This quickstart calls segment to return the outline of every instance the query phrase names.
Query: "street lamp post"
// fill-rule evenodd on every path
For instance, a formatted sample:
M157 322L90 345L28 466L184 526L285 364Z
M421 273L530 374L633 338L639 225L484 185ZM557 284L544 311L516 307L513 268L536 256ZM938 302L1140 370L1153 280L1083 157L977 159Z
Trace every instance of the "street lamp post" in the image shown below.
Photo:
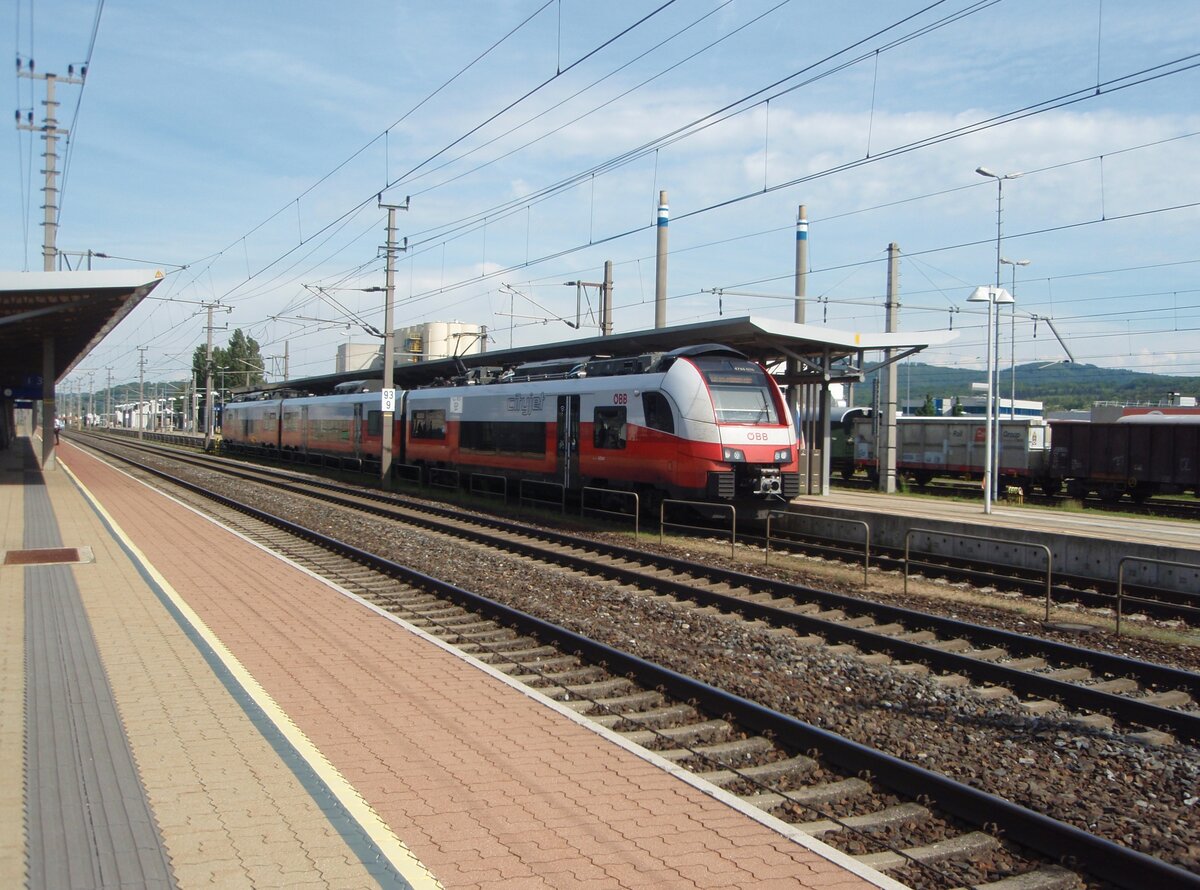
M968 302L987 302L986 362L987 372L985 431L984 477L983 481L984 495L984 512L989 515L992 511L993 487L994 482L993 469L993 453L994 391L993 387L995 363L992 332L997 305L1013 303L1012 295L1002 288L982 286L976 288L968 299Z
M1002 257L1000 263L1012 266L1012 277L1010 292L1014 301L1010 309L1011 363L1011 383L1010 418L1015 418L1016 368L1015 364L1015 278L1017 266L1027 266L1032 262L1028 259L1014 260Z
M997 196L996 253L995 287L1000 290L1001 286L1002 202L1003 181L1022 177L1022 173L998 174L985 167L981 166L974 171L979 175L996 180L998 189ZM994 417L996 444L992 477L992 496L996 497L998 493L998 485L1000 458L999 411L997 407ZM999 319L997 315L995 335L996 367L996 377L994 382L989 378L992 395L988 398L994 398L999 402Z

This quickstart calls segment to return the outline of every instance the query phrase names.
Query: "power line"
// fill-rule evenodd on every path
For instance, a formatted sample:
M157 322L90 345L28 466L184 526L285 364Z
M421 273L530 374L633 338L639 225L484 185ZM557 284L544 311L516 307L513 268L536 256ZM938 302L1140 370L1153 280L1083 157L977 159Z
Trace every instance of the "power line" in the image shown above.
M410 175L501 115L560 77L637 27L675 2L675 0L668 0L636 22L594 48L552 77L547 79L524 95L450 143L397 179L389 182L386 188L390 189L402 183L404 177ZM848 47L833 54L828 58L834 58L861 44L893 29L948 1L946 0L935 0L937 1L887 27L880 30ZM291 207L296 201L292 201L283 207L273 215L224 249L221 253L225 253L233 246ZM361 200L360 204L338 217L321 229L315 234L320 234L330 226L335 225L348 215L367 205L376 195ZM303 239L300 245L291 248L278 257L249 276L248 280L255 277L288 256L304 243ZM967 9L972 10L985 8L1000 0L977 0ZM241 283L227 291L223 296L228 297L241 288ZM775 83L782 83L794 78L799 74L793 74ZM757 95L773 87L773 85L758 91L752 95ZM605 164L610 165L621 160L617 158ZM819 62L803 70L808 70L823 62ZM520 205L524 206L529 201L522 201ZM956 13L955 18L962 14ZM413 247L418 246L413 241Z
M638 146L535 191L529 195L469 215L436 228L417 232L410 236L415 244L425 235L425 240L436 240L458 229L474 230L474 224L544 200L593 177L626 165L764 103L837 72L873 54L869 52L764 99L753 105L746 104L757 97L819 67L884 34L899 27L947 1L938 0L931 4L770 84ZM936 27L943 27L959 19L964 10L894 40L885 49L890 49L918 36L923 36ZM978 0L968 8L971 14L994 4L1000 0Z
M965 126L959 127L867 157L838 165L782 183L727 199L675 216L674 222L700 215L773 192L805 183L928 147L1038 114L1090 99L1111 92L1146 83L1164 76L1182 73L1200 66L1200 54L1193 54L1120 77L1087 92L1077 91L1027 106ZM643 225L558 251L499 270L491 277L552 260L585 249L625 238L649 229L653 223ZM429 237L423 241L415 235L411 246L416 247L438 239ZM477 230L475 225L452 236L456 239ZM442 287L417 296L426 296L445 292L448 288ZM1188 63L1184 67L1164 72L1161 68ZM1029 234L1037 234L1059 230L1061 226ZM508 213L517 210L510 203ZM474 280L458 284L472 284ZM1180 205L1181 208L1195 205Z
M105 0L97 0L97 4L86 54L82 67L84 74L83 81L77 94L65 149L64 165L60 190L59 213L61 217L72 160L74 156L74 150L77 125L84 92L86 88L86 72L90 68L104 6Z
M410 173L427 163L474 133L501 114L528 98L570 70L607 46L664 9L676 2L676 0L667 0L662 5L612 38L606 41L552 77L546 80L486 120L455 140L425 161L408 172ZM489 53L493 49L526 24L549 5L554 0L548 0L538 10L477 58L431 94L397 121L393 127L402 121L409 115L461 75L466 70ZM260 229L269 222L292 206L299 198L294 201L290 202L225 248L222 253L230 249L239 242ZM355 157L356 157L381 138L382 134L361 148L345 161L303 193L301 197L309 192ZM358 205L342 215L315 234L319 234L332 225L366 205L377 196L372 195L362 200ZM284 257L281 257L261 269L259 274ZM392 182L385 182L384 191L392 187ZM226 296L227 296L238 288L234 287ZM282 256L286 256L293 251L290 250Z

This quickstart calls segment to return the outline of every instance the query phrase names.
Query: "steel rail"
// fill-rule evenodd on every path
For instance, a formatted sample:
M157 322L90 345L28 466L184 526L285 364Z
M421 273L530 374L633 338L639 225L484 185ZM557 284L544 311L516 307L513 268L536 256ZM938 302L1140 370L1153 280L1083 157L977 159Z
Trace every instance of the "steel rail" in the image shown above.
M655 577L609 563L600 567L601 573L623 583L653 587L674 596L848 644L870 652L881 652L987 683L1008 687L1084 710L1111 714L1118 720L1164 729L1190 742L1200 741L1200 714L1181 711L924 645L716 592L699 589L692 584ZM1200 674L998 629L783 582L532 527L507 520L471 516L469 521L516 535L535 536L562 546L587 550L612 558L656 565L682 575L702 577L780 598L794 598L889 623L902 623L916 630L929 629L944 638L959 637L1004 648L1014 654L1043 656L1070 665L1085 665L1102 673L1139 678L1140 684L1182 689L1200 700ZM328 493L322 498L342 506L371 510L377 515L392 516L387 496L362 495L380 503L376 507ZM489 542L524 556L546 557L546 552L535 544L516 540ZM555 555L564 565L596 572L595 561L573 552ZM450 527L431 519L420 520L428 527L444 533L464 535L462 527ZM252 479L254 475L236 470L225 471L238 478ZM433 507L432 512L455 517L453 511ZM315 487L338 490L335 484L318 482Z
M1057 861L1072 861L1080 868L1129 890L1153 886L1164 888L1200 888L1200 876L977 789L817 727L528 614L214 492L151 467L129 461L145 471L234 509L404 580L407 584L434 591L464 606L606 666L612 673L628 673L650 688L661 687L680 700L697 700L711 713L730 714L738 722L761 733L772 733L785 746L797 751L815 747L833 763L848 771L867 772L881 784L910 797L927 796L940 808L973 826L995 825L1005 836Z
M1076 602L1091 608L1115 608L1116 596L1110 593L1094 592L1084 588L1112 586L1110 582L1061 573L1057 576L1064 582L1053 586L1054 602ZM1153 618L1166 619L1183 619L1193 623L1200 622L1200 608L1181 602L1143 595L1127 597L1126 601L1136 603L1139 611ZM978 583L990 583L998 581L1021 588L1034 588L1037 583L1015 568L1016 574L1005 574L983 570L971 570L947 561L944 565L945 570ZM880 566L903 566L902 551L877 547L875 557ZM841 553L843 549L831 540L823 544L819 542L801 545L810 549L824 547ZM238 452L244 455L258 454L258 450L243 446ZM260 456L279 458L263 449ZM159 434L147 435L151 440L158 440ZM113 435L112 439L121 440L128 437ZM941 564L929 563L930 567L941 568ZM187 436L176 436L171 439L187 439Z

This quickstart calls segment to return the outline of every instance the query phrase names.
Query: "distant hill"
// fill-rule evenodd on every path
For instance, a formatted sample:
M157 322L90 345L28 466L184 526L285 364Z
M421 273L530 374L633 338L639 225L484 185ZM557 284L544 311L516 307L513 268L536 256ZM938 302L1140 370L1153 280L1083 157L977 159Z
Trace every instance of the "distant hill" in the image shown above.
M1048 365L1034 363L1016 366L1016 399L1043 401L1046 410L1087 409L1096 401L1159 403L1172 393L1200 397L1200 377L1185 377L1103 368L1094 365L1065 363ZM986 372L979 370L949 368L913 362L898 365L898 387L901 400L919 400L928 395L942 398L972 395L971 383L986 383ZM870 405L874 375L868 375L865 384L855 385L853 400L855 405ZM1008 398L1012 380L1010 366L1000 368L1000 395Z

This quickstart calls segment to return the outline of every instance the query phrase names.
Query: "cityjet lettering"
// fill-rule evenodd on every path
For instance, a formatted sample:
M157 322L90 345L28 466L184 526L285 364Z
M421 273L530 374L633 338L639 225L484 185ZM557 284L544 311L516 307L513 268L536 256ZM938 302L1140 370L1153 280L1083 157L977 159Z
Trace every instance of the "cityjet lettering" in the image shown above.
M519 413L524 416L528 416L534 413L540 413L543 409L545 398L544 393L534 395L521 395L508 397L506 401L506 410L510 412Z

